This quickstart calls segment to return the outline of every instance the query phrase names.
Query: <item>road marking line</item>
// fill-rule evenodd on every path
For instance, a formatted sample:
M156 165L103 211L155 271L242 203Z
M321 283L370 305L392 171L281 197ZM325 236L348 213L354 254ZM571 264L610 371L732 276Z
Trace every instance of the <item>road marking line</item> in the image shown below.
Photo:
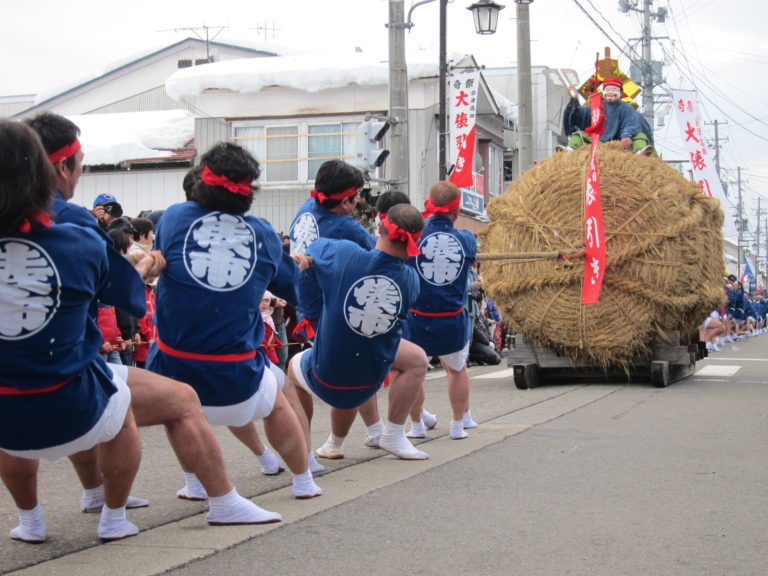
M514 368L509 368L507 369L501 370L494 372L477 375L472 375L472 380L487 379L496 379L509 378L514 376Z
M708 365L695 372L695 376L732 376L740 370L741 366L719 365Z

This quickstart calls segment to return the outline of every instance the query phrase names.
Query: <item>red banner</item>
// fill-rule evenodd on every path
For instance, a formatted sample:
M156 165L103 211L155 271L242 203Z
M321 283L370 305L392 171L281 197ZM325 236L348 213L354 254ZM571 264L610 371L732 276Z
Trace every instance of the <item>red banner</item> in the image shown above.
M449 177L450 181L460 188L467 188L473 186L473 166L476 131L476 115L480 74L477 69L468 69L456 73L447 78L448 114L449 162L453 167Z
M459 146L458 156L455 161L454 168L450 175L449 180L459 188L471 187L473 183L473 163L474 153L475 127L473 126L468 134L461 138L462 142Z
M598 304L603 278L605 273L606 255L602 205L600 190L600 179L597 158L597 149L599 138L603 131L605 120L601 93L595 93L590 97L591 115L591 126L585 130L590 136L592 141L589 168L587 176L585 192L585 261L581 304Z

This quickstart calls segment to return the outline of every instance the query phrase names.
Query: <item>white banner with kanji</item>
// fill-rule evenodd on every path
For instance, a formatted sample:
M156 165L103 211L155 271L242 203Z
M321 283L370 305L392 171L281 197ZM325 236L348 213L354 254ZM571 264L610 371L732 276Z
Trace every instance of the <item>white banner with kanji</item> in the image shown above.
M456 72L446 80L448 84L446 92L448 100L447 106L448 132L448 152L449 166L453 166L449 180L460 188L473 186L473 164L475 140L476 111L478 100L479 81L480 75L479 70L469 69Z
M694 180L705 195L716 198L720 201L721 208L725 214L723 232L724 238L737 237L737 231L729 210L729 203L717 172L714 154L710 151L703 133L703 122L696 92L688 90L673 90L672 93L676 117L691 167Z

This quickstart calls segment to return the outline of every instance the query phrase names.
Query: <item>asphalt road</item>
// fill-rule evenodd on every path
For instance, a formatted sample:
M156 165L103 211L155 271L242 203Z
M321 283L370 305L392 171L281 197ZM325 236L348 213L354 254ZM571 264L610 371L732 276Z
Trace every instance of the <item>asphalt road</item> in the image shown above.
M0 573L32 575L129 575L305 574L526 575L765 575L768 571L768 460L765 453L768 434L768 334L732 344L697 364L697 374L662 390L643 384L553 384L523 391L514 388L508 366L471 368L473 416L482 424L466 441L447 438L448 410L445 379L440 371L429 373L427 406L442 418L420 447L432 455L427 462L404 462L362 446L363 428L358 422L347 442L347 458L331 462L317 481L326 494L306 502L291 499L288 476L260 476L255 459L224 430L219 430L227 464L238 490L264 507L283 513L283 523L257 527L208 527L204 519L205 506L176 499L173 494L182 484L181 473L161 429L144 429L144 457L134 494L152 499L152 507L128 513L143 531L138 537L102 546L96 539L97 516L78 513L80 490L67 461L42 464L40 492L48 522L50 541L37 547L0 538ZM0 495L0 525L5 532L15 525L15 510L5 490ZM313 437L316 448L328 433L327 411L317 408Z

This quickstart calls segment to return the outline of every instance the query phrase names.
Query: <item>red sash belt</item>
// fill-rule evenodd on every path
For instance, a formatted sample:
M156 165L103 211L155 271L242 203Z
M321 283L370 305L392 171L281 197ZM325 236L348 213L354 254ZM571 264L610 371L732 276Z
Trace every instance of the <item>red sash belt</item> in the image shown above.
M316 336L316 332L312 322L305 318L297 324L293 330L292 335L298 338L302 330L304 330L305 334L308 339L312 339Z
M12 386L8 386L0 384L0 396L19 396L36 395L50 393L60 389L72 382L75 378L73 377L64 381L50 385L45 387L24 389Z
M463 304L458 310L449 312L425 312L421 311L411 308L410 311L418 315L430 317L450 317L458 315L464 310Z
M333 385L329 383L324 381L318 377L317 373L313 369L312 374L314 378L318 383L324 387L332 390L341 391L347 391L364 390L379 387L380 383L358 386L341 386Z
M219 362L237 362L246 360L256 357L257 350L251 350L243 353L233 354L204 354L180 351L170 347L158 338L156 341L160 350L169 355L180 359Z

